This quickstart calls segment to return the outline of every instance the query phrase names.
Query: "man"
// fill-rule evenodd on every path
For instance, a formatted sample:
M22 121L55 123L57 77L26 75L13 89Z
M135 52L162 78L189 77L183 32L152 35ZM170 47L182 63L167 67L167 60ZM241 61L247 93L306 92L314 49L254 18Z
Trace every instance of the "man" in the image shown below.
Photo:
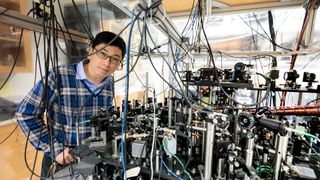
M113 90L113 80L112 75L119 66L126 52L126 46L124 40L115 34L110 32L105 31L98 34L91 44L87 59L84 60L77 64L66 65L53 68L48 74L47 82L44 78L38 82L18 106L16 114L16 118L19 125L27 136L32 145L37 149L44 151L44 155L42 165L41 176L46 177L53 158L55 162L61 165L71 164L74 160L68 149L77 145L77 141L87 138L91 135L90 123L86 123L90 117L97 114L101 108L108 108L112 106ZM45 122L43 117L47 117L47 122ZM79 137L76 136L78 131Z

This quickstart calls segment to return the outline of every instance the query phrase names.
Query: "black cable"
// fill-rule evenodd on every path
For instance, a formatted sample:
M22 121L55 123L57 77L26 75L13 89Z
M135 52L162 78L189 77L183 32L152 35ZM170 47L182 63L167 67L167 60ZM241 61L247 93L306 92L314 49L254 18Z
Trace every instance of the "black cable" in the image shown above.
M87 56L91 56L95 54L108 46L113 43L116 39L120 37L120 36L131 24L131 22L127 24L114 38L108 43L104 45L101 49L97 50L95 51L97 52L92 53L89 55ZM140 12L136 15L135 16L134 22L137 20L142 12Z
M308 65L318 57L320 56L320 54L318 54L316 55L307 62L300 70L301 71L305 69Z
M182 88L179 83L178 79L176 77L174 72L171 68L168 62L164 59L167 59L160 53L159 48L156 48L156 49L162 58L163 60L167 65L169 69L173 76L173 77L176 81L182 93L179 92L180 95L186 99L190 106L192 106L192 105L189 99L185 93L184 92ZM166 26L164 25L165 29L165 32L167 32L169 41L169 46L173 57L175 57L175 54L174 54L172 45L171 41L171 37L169 36L169 32ZM174 61L174 67L178 73L178 75L177 75L180 81L181 83L182 81L182 79L178 71L177 65L175 59ZM152 37L150 32L149 31L148 27L146 27L146 32L148 32L150 39L155 46L157 46L156 45ZM188 89L184 83L182 83L185 88L187 89L188 93L190 92L194 97L194 94ZM156 17L155 18L163 24L165 24L163 22L160 18ZM169 85L167 81L165 79L165 82ZM191 101L193 101L192 98ZM159 76L159 73L158 74Z
M146 18L148 17L152 18L154 16L150 16L149 12L153 12L150 14L153 15L157 14L159 6L162 4L162 0L159 0L150 5L147 9L143 8L142 9L146 12L145 16ZM152 11L155 9L155 12ZM141 7L140 3L139 6Z
M259 47L256 39L252 29L251 28L251 33L252 41L254 46L253 50L254 48L254 51L258 51L259 49ZM254 16L258 25L260 25L263 30L265 33L267 37L269 37L268 35L264 30L260 23L261 22L257 22L258 20L254 13L253 14ZM258 66L257 62L255 57L254 56L256 71L258 67ZM257 82L259 85L259 78L257 78L258 82ZM248 22L250 22L250 26L252 26L251 21ZM256 104L256 107L260 106L258 105L260 104ZM261 65L261 60L260 63ZM261 66L263 69L262 65ZM249 15L250 17L250 14Z
M0 13L0 15L2 15L6 13L9 9L8 7L7 9L6 9Z
M89 11L88 0L86 0L85 4L86 2L86 6L87 14L88 18L89 30L91 33L91 28L90 15ZM100 0L99 3L100 5ZM103 28L102 27L102 29L103 29Z
M140 83L146 90L150 88L147 87L146 86L142 81L134 69L132 68L133 71L135 75ZM163 91L155 95L157 96L163 93L167 90L169 86L165 87L167 88L163 88Z
M300 50L300 46L303 36L304 31L305 33L306 25L309 15L310 10L311 11L312 6L315 1L309 1L307 5L308 7L306 9L304 19L302 24L301 31L299 35L297 45L295 50L298 51ZM298 55L296 54L292 54L291 57L290 68L288 69L292 70L293 69ZM280 106L285 106L287 91L283 91L282 94L281 100L280 102ZM288 82L289 81L286 81L286 85Z
M139 50L140 49L135 62L134 63L131 67L130 71L129 69L129 74L133 71L138 62L139 59L141 55L140 51L142 48L142 40L141 38L140 46ZM114 81L117 82L118 82L124 79L125 77L125 75L121 77L118 79Z
M84 20L79 10L77 5L76 4L74 0L72 0L72 3L77 15L78 15L79 19L80 19L81 23L83 26L85 30L89 36L92 41L94 38L90 30Z
M178 80L174 74L174 72L171 68L169 64L165 59L161 53L160 54L161 56L164 61L164 63L165 61L170 71L173 75L173 76L176 81L178 86L182 93L180 94L183 94L183 97L187 97L186 96L183 92L183 90ZM154 42L150 32L149 31L148 27L146 25L146 33L148 32L150 38L153 44L156 45L155 42ZM149 57L150 59L151 61L151 57ZM158 47L157 50L159 51ZM171 42L168 43L171 44Z
M78 122L81 112L85 106L86 103L90 98L91 97L95 94L93 93L95 92L91 93L91 95L86 98L88 99L86 99L84 104L82 105L80 109L77 117L76 118L76 122ZM129 26L126 26L117 36L106 45L107 46L111 43L118 37L119 37L120 33L122 33L126 28L127 27ZM74 110L73 108L72 113L73 115ZM64 135L65 137L65 133L63 133ZM50 137L52 138L52 134ZM49 122L48 124L50 124ZM51 149L53 149L52 147ZM52 159L54 159L53 157ZM49 54L50 56L50 53ZM61 113L60 114L61 116Z
M273 46L273 51L276 51L276 46L277 48L276 43L276 36L274 28L273 17L272 12L270 11L268 11L268 15L269 29L271 38L270 39Z
M127 115L128 107L129 85L129 74L130 56L129 58L130 52L130 45L134 24L136 21L137 17L134 18L134 11L133 11L131 16L131 20L129 33L128 38L128 44L126 48L126 53L127 59L125 81L125 93L124 102L123 115L121 121L121 136L122 134L121 141L121 151L122 167L124 172L124 176L126 180L127 179L126 172L127 159L126 154L126 139L127 119Z
M51 63L53 67L55 67L52 63L52 61L50 61L52 57L51 54L51 29L54 27L51 27L51 23L49 22L53 21L51 17L52 17L52 14L51 13L49 19L43 19L43 27L44 37L43 35L44 41L43 39L44 45L44 58L46 63L45 64L45 74L48 75L50 64ZM51 151L55 152L55 148L53 142L53 124L50 118L47 118L47 127L49 134L49 143ZM44 106L45 110L49 110L50 108L50 102L47 93L43 93L45 101ZM45 78L45 89L48 89L49 85L49 78L47 75ZM53 152L52 160L52 164L54 163L55 155ZM46 11L46 6L44 6L44 11ZM50 117L50 115L49 115L46 117Z
M316 102L316 101L320 100L320 98L315 98L317 99L312 100L305 104L308 105L312 103L312 102Z
M72 56L68 53L63 50L59 43L60 42L56 42L56 43L58 46L61 52L69 58L82 58L84 57L80 55L74 56ZM65 42L66 45L67 42L67 38L66 40L65 34L62 30L62 27L58 21L56 21L57 24L59 28L59 30L61 30L64 42ZM58 38L56 38L56 41L58 41ZM69 36L71 36L70 33Z
M194 9L194 0L193 2L192 9L191 9L188 20L185 27L184 28L182 32L182 35L185 31L186 32L186 36L188 36L188 32L192 34L190 36L190 40L191 44L195 44L195 39L194 35L199 34L198 32L199 28L199 21L197 21L195 20L200 18L196 16L200 16L194 12L192 19L192 21L188 28L187 29L188 23L191 17L191 13L194 11L198 10L199 13L198 6L197 4L196 9ZM193 49L192 46L191 49Z
M28 165L26 158L26 153L27 145L29 138L31 130L28 133L27 139L25 147L25 163L29 171L34 175L38 177L42 177L33 172ZM89 98L93 96L95 92L92 92L94 93L90 93L92 94L86 98L88 99L86 99L84 104L81 107L78 114L76 121L78 121L79 117L79 116L81 113L81 112L85 106L86 102L90 99ZM55 178L59 179L61 178L70 177L70 175L66 175L68 176L56 177ZM37 144L40 144L40 140L39 138L39 143ZM40 133L42 134L42 129ZM65 133L63 133L64 135L65 137ZM41 104L40 102L39 106ZM38 106L37 110L39 108ZM52 160L54 160L53 157Z
M193 0L192 5L188 18L187 22L183 29L181 34L183 34L186 29L191 18L191 17L194 7L195 0Z
M121 35L124 31L125 30L129 27L130 23L129 23L118 33L120 34L116 34L118 35L107 44L102 48L102 49L106 47L110 44ZM138 57L134 65L132 66L134 67L130 70L130 74L131 73L138 61L140 54L138 54ZM117 82L125 78L125 76L124 76L120 78L116 80L114 81ZM139 16L141 13L141 12L137 14L135 19L137 20ZM58 23L58 24L60 27L62 26ZM68 32L69 36L70 36L69 30ZM96 53L98 52L96 52L94 53L90 55L92 55ZM63 52L65 53L64 50ZM141 42L140 44L142 44ZM72 55L71 57L73 57Z
M148 86L147 88L146 86L141 80L137 74L135 70L133 70L134 73L141 85L147 90L148 90Z
M55 31L56 27L55 26L55 21L52 2L51 0L51 14L50 18L52 23L52 28L49 29L53 32L52 33L53 37L54 40L57 36L57 31ZM50 143L52 151L54 152L53 139L52 139L53 137L51 129L52 124L51 123L50 119L48 119L48 131L52 134L48 134L50 135ZM47 38L49 46L48 54L48 58L46 62L46 74L48 73L48 64L49 58L52 59L50 44L51 40L51 36L50 36ZM57 61L51 61L53 67L58 66L54 63L58 62L57 59L57 49L55 45L53 48L54 52L53 58ZM50 23L49 21L47 26L45 20L44 23L44 29L48 26L49 28L51 24ZM33 172L35 165L38 153L38 149L37 151L32 172ZM48 103L44 106L50 109L50 108ZM47 86L47 84L44 88L44 92L46 92L45 90ZM40 136L41 138L42 130L44 129L41 129ZM46 75L46 84L48 79ZM64 131L64 127L62 127L62 131ZM65 132L64 134L63 132L64 136L63 138L65 138ZM40 143L40 138L38 143L39 145ZM63 141L63 148L64 146L64 139ZM52 158L52 162L53 164L53 159L55 158ZM47 102L48 102L48 100L44 101ZM32 178L32 174L30 178ZM54 42L55 44L55 42L53 39ZM41 68L40 64L39 65ZM45 94L47 93L42 93ZM30 133L31 129L29 132ZM44 32L46 32L45 30ZM45 39L45 36L44 37ZM45 43L44 44L45 46ZM61 116L61 113L60 114ZM27 162L26 163L27 165Z
M254 51L258 51L259 50L255 36L253 32L253 29L251 29L251 36L253 44L253 49ZM251 21L249 21L251 28L252 26ZM251 18L250 15L249 13L249 18ZM268 35L267 36L268 38ZM250 44L249 45L250 47Z
M271 39L273 38L270 38L268 34L263 27L260 21L255 13L252 13L254 17L256 22L260 27L266 36L272 44L273 44L276 42ZM272 26L273 24L273 20L271 24ZM272 11L268 11L268 13L270 12ZM270 32L271 36L272 36L272 35ZM274 34L274 31L273 32Z
M159 8L160 4L161 4L161 0L160 0L156 2L152 5L146 10L145 9L146 13L145 11L146 15L150 14L148 12L149 10L153 10L155 8ZM190 52L190 51L188 48L187 50L183 48L181 44L180 43L182 42L178 42L174 39L172 40L176 41L177 45L186 52ZM179 34L179 33L178 31L174 29L177 34ZM159 28L161 28L162 30L166 30L164 29L163 29L160 25ZM153 18L158 18L157 16L153 16ZM165 16L165 14L160 14L163 16ZM140 8L144 9L144 8L140 6ZM180 36L178 37L181 39L182 39Z
M27 149L29 138L31 131L31 129L29 129L26 139L26 141L24 151L24 161L27 168L31 174L30 179L34 175L41 178L41 177L42 176L40 176L34 172L34 169L37 155L39 150L37 148L36 151L36 156L34 162L34 166L32 170L30 168L28 164L27 157ZM44 97L43 94L45 94L45 91L43 91L42 95L42 98L40 102L35 111L36 113L39 110L40 106L45 99L43 97ZM40 136L41 138L42 134L44 127L42 127L40 132ZM38 147L40 143L40 137L38 141ZM35 119L37 115L35 114L33 118L34 119ZM33 121L31 126L34 126L35 125ZM43 82L41 81L43 86L44 86ZM42 177L42 178L46 178L47 177ZM41 65L40 68L41 70Z
M52 67L55 67L54 63L52 59L52 53L51 40L55 34L54 33L54 27L52 24L54 20L53 17L54 13L53 6L51 6L50 9L50 15L48 19L43 19L43 27L44 37L43 35L44 41L44 52L45 65L46 68L45 73L47 75L49 74L49 72L50 62ZM51 108L50 104L50 100L47 93L44 93L43 92L45 101L44 107L48 114L47 119L47 126L49 139L50 151L55 152L53 128L53 123L49 113L50 113L50 108ZM49 87L49 78L50 77L46 76L45 79L45 92ZM52 153L52 165L54 162L56 157L56 153ZM46 11L46 6L44 6L44 11ZM53 72L54 74L54 69Z
M120 32L116 37L113 38L115 39L113 39L107 44L101 49L103 49L109 45L118 38L119 38L119 37L124 31L131 23L128 23ZM87 97L87 99L85 99L85 103L81 106L77 117L76 118L76 122L78 122L80 117L79 117L81 113L81 112L85 106L86 102L88 101L90 97L94 95L95 91L93 92L92 92L90 96ZM138 15L137 14L135 19L136 21L139 16L141 12ZM74 108L72 111L72 115L74 112ZM118 81L119 80L115 81L114 82L114 83ZM94 53L90 55L96 54Z
M188 97L183 94L185 93L180 93L184 91L182 89L180 86L181 92L179 91L175 88L166 80L162 77L155 67L152 61L151 60L150 53L148 53L149 57L149 60L152 66L159 77L174 90L180 95L186 99L196 103L195 101L191 99L187 99ZM168 65L169 69L173 75L175 74L174 72L169 65L169 64L165 59L161 53L159 52L160 55L164 61ZM209 106L213 106L212 105L205 102L200 99L198 99L200 102L205 104ZM152 37L150 32L148 31L149 36L152 42L154 43L154 41ZM164 26L169 38L169 40L171 36L169 36L168 31L166 27L167 26ZM159 20L159 21L163 23L160 18L154 17L155 18ZM193 91L192 93L189 89L188 92L194 96ZM178 83L179 82L176 78L174 75L174 77ZM181 78L179 74L178 74L180 81L181 79ZM173 51L172 48L172 46L169 47L171 47L171 51ZM159 50L157 47L156 49L159 51ZM171 44L171 41L168 43ZM149 46L147 45L146 45L147 47ZM176 64L174 64L175 65L176 67ZM183 85L185 86L184 83ZM173 62L175 63L175 61Z
M184 95L174 87L166 80L162 77L156 68L151 59L151 56L149 50L147 54L148 55L149 61L151 64L153 68L159 77L174 90L179 94L182 96ZM144 29L145 33L144 32L145 39L144 37L145 41L144 43L147 47L146 36L146 28L144 28L145 30ZM145 24L144 26L146 26Z
M99 5L100 9L100 17L101 27L104 32L103 18L103 13L101 4L100 0L98 0Z
M48 177L42 177L42 176L37 174L33 171L31 169L28 163L27 158L27 150L28 146L29 142L28 144L30 133L32 131L29 131L27 135L26 141L24 149L24 161L26 166L30 173L31 173L35 176L39 178L45 178L45 179ZM54 179L66 179L64 178L69 177L72 175L67 175L59 177L54 177ZM53 179L53 175L51 178Z
M40 77L42 77L42 72L40 60L39 51L38 51L40 39L41 38L41 34L40 33L38 41L36 37L36 33L34 30L34 39L36 47L36 55L35 70L34 85L36 84L36 80L37 68L38 67L37 64L39 64ZM37 162L38 152L39 152L37 148L36 150L36 154L34 160L33 166L32 168L32 172L34 172L36 163ZM30 179L31 180L34 174L32 173L31 172ZM42 128L41 131L40 136L41 138L42 132ZM39 138L38 144L40 144L40 140Z
M249 25L246 21L247 20L244 20L239 14L240 19L250 28L258 34L264 38L268 40L272 43L273 43L272 40L262 34ZM276 46L280 48L286 50L291 51L293 50L285 47L283 47L274 42Z
M259 102L250 104L244 104L239 102L233 98L225 91L220 82L218 78L217 77L218 84L223 93L231 100L238 104L245 106L255 106L263 102L268 96L270 88L268 79L262 74L260 73L256 73L256 74L261 76L266 80L267 86L267 90L264 96ZM206 33L204 29L203 23L203 19L201 18L201 22L202 28L203 33L208 47L207 47L209 51L209 55L214 67L215 70L216 68L215 63L214 61L212 52L210 44L207 37ZM216 78L217 76L217 70L214 71ZM201 10L200 12L200 17L203 17L201 15Z
M31 129L29 129L26 140L24 152L24 161L27 168L31 173L30 179L31 179L33 175L34 175L41 178L45 178L47 177L42 177L35 173L34 170L36 162L39 149L36 149L36 154L33 166L33 169L31 170L28 164L28 162L26 158L27 156L27 149L29 138L31 131ZM43 91L42 96L41 102L40 102L35 111L36 113L39 110L40 106L42 103L44 99L43 96L44 93L45 95L45 91ZM40 137L42 136L43 131L45 127L42 127L40 133ZM38 143L38 147L40 143L40 138L39 138ZM37 115L35 114L33 118L34 119L35 119ZM33 122L31 126L34 126L35 125L34 122ZM43 81L42 84L44 87ZM40 68L41 70L41 65Z
M139 59L142 54L141 51L143 47L142 48L143 42L143 38L141 38L140 43L139 50L138 50L139 52L137 56L136 60L132 67L129 71L129 74L133 71L138 62ZM125 75L120 78L116 80L115 79L115 83L120 81L124 79L127 76ZM142 12L141 10L136 16L134 20L134 22L136 21ZM120 35L131 23L131 22L127 24L124 28L119 34Z
M60 0L58 0L58 3L61 17L63 21L63 23L69 36L71 42L74 49L76 49L77 54L79 57L80 53L78 51L74 42L72 39L71 34L69 31L69 29L67 25L66 21L63 14L60 2ZM62 32L64 33L63 30Z
M15 58L14 63L12 66L11 70L10 70L9 74L3 84L1 85L0 90L1 91L4 86L5 86L12 74L17 62L20 51L22 40L24 29L21 29L20 37L19 39L19 43ZM4 14L5 12L9 10L10 9L7 9L3 11L3 13L2 11L0 15ZM33 10L32 8L27 14L27 17Z
M41 65L39 53L38 49L39 47L39 43L41 38L41 34L39 35L39 39L37 40L36 34L35 30L33 33L34 37L34 40L36 48L36 55L35 70L34 83L33 83L35 86L36 82L37 68L39 64L40 77L44 77L42 75Z
M7 139L9 139L12 134L13 134L16 129L17 129L18 125L16 125L14 129L10 132L8 136L0 142L0 145L4 143Z
M34 30L34 37L36 48L36 61L35 65L37 68L37 61L39 65L40 76L42 77L42 70L40 61L38 47L39 49L39 44L41 36L41 33L40 35L38 41L36 37L36 33ZM35 158L33 165L32 170L30 168L26 160L26 148L24 151L24 157L25 163L29 171L31 172L30 179L32 179L33 175L35 175L34 171L37 160L38 154L38 149L36 149L36 153ZM26 144L28 143L29 135L30 131L29 129L28 135L26 139ZM43 128L42 128L40 132L40 137L42 136ZM38 141L38 146L40 143L40 138ZM39 107L38 105L36 111L38 111ZM36 73L35 71L35 77L34 77L36 80ZM41 99L40 105L41 104L42 100ZM34 119L35 117L37 115L34 115ZM36 68L35 68L36 70L38 69ZM34 83L35 85L35 80Z
M161 56L166 63L168 65L169 69L173 75L175 74L170 67L168 63L162 55L160 52L160 54ZM169 36L168 30L166 26L164 26L169 38L169 44L171 44L170 37L172 36ZM158 73L157 73L161 79L162 79L169 85L170 85L171 88L173 86L171 85L167 82L167 81L162 78L162 76ZM209 106L213 106L212 105L205 102L200 99L199 99L201 102ZM149 34L151 41L155 44L152 37L149 31ZM174 62L174 66L176 69L178 71L177 69L177 65L175 60ZM182 93L178 92L174 87L173 89L181 95L183 96ZM162 24L163 22L157 17L153 17L155 18L161 22ZM188 88L188 92L194 96L193 92L191 92ZM171 48L172 54L174 54L173 51L172 46L170 46ZM180 80L181 81L182 81L180 76L178 72L178 74L178 76ZM188 100L187 98L189 97L185 96L183 97L187 100ZM185 86L183 87L186 87L185 84L181 83ZM182 92L183 92L182 88L180 88ZM194 102L191 98L190 100ZM154 66L152 62L153 68ZM156 68L155 71L157 72ZM175 80L178 82L179 82L179 81ZM157 50L159 51L158 48Z
M24 29L21 29L21 33L20 34L22 35L20 35L18 48L16 53L14 62L8 75L6 79L0 87L0 92L4 86L5 86L12 74L18 60L18 57L20 53L20 50L22 41L23 33Z
M58 57L57 42L58 36L57 25L56 21L57 22L56 16L54 14L54 8L52 2L51 4L51 10L53 15L52 16L52 31L53 37L52 35L53 40L52 40L54 47L52 48L54 54L53 59L55 63L55 66L52 67L59 67L58 66ZM60 124L63 124L63 121L61 110L62 109L61 106L61 84L60 79L58 76L56 79L57 86L58 100L58 113L60 117L59 120L60 120ZM62 146L65 147L66 144L67 145L68 148L70 144L67 137L66 136L66 132L64 126L62 125L61 129L62 129L63 136L62 137ZM58 68L56 73L59 74L59 72ZM64 150L63 152L63 158L64 156ZM67 143L65 144L65 141Z
M48 78L46 75L46 82L44 85L43 97L41 101L45 100L45 102L48 102L48 100L46 97L45 89L47 89L47 86ZM54 53L53 58L57 61L51 61L53 66L55 66L58 64L54 64L58 62L57 55L57 49L55 45L54 48L53 46L55 54ZM47 58L44 58L48 60L46 62L45 60L46 73L48 73L48 68L49 62L48 64L49 58L51 58L52 57L50 52L52 52L49 49ZM26 148L25 150L25 162L29 171L33 174L37 176L34 172L34 166L32 171L30 168L26 160ZM55 21L54 17L52 20L53 32L50 34L53 34L53 36L57 37L57 31L54 31L54 19ZM26 146L27 148L27 143L29 139L29 137L31 130L29 130L27 138ZM51 137L50 145L51 143L51 149L53 149L52 146L53 146L52 141L53 143L52 134ZM47 38L49 43L49 48L50 46L51 37ZM44 29L46 29L46 25L47 26L44 21ZM45 107L49 107L50 106L45 105L49 103L44 103ZM40 137L41 136L43 128L42 128L40 133ZM39 60L39 65L41 71L41 69L41 67L40 62ZM38 44L36 41L36 45L38 48ZM39 138L39 142L38 145L40 143L40 139ZM44 43L44 47L46 44L47 43ZM39 105L42 104L41 102ZM49 125L50 126L50 123L48 123ZM40 70L41 75L42 74L41 72ZM39 108L38 106L37 110ZM38 154L38 149L37 152ZM36 156L37 158L37 153ZM52 12L51 14L53 14ZM48 27L50 27L49 25ZM44 32L46 32L45 30ZM50 131L50 127L49 128ZM40 177L39 175L38 177ZM45 36L44 37L45 39ZM65 136L65 133L64 134Z
M233 56L225 52L219 51L216 52L221 53L228 56L232 58L235 58L243 60L243 58L250 58L248 57L241 57ZM262 57L266 56L270 57L275 58L275 56L267 54L260 54L262 55L252 56L250 57Z

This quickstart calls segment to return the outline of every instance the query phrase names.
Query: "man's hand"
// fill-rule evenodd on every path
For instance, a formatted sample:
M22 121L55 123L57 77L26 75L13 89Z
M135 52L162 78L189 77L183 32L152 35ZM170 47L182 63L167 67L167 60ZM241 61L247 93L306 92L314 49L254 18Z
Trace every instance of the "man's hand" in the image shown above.
M62 165L70 164L75 161L74 160L74 159L72 155L71 155L69 151L71 150L69 148L65 148L67 149L64 149L64 151L58 154L55 159L56 162Z

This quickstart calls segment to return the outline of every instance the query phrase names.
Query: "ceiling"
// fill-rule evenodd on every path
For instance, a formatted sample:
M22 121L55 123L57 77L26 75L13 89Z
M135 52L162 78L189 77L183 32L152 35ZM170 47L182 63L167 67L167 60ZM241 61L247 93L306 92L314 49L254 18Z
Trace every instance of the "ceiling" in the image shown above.
M207 0L207 2L211 3L211 14L224 13L228 13L245 12L261 10L266 10L278 8L303 6L301 5L307 0L218 0ZM191 9L194 1L197 2L197 0L162 0L163 5L167 13L172 17L183 17L189 15ZM205 3L204 7L207 5Z

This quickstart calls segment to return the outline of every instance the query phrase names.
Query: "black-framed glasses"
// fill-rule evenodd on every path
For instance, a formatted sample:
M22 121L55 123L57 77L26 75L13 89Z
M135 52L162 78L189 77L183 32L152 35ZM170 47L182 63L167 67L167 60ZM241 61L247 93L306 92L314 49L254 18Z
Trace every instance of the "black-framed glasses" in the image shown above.
M121 61L120 57L116 56L109 56L106 52L102 50L98 50L96 49L97 52L96 53L98 57L104 60L107 60L109 58L111 63L114 64L119 64Z

